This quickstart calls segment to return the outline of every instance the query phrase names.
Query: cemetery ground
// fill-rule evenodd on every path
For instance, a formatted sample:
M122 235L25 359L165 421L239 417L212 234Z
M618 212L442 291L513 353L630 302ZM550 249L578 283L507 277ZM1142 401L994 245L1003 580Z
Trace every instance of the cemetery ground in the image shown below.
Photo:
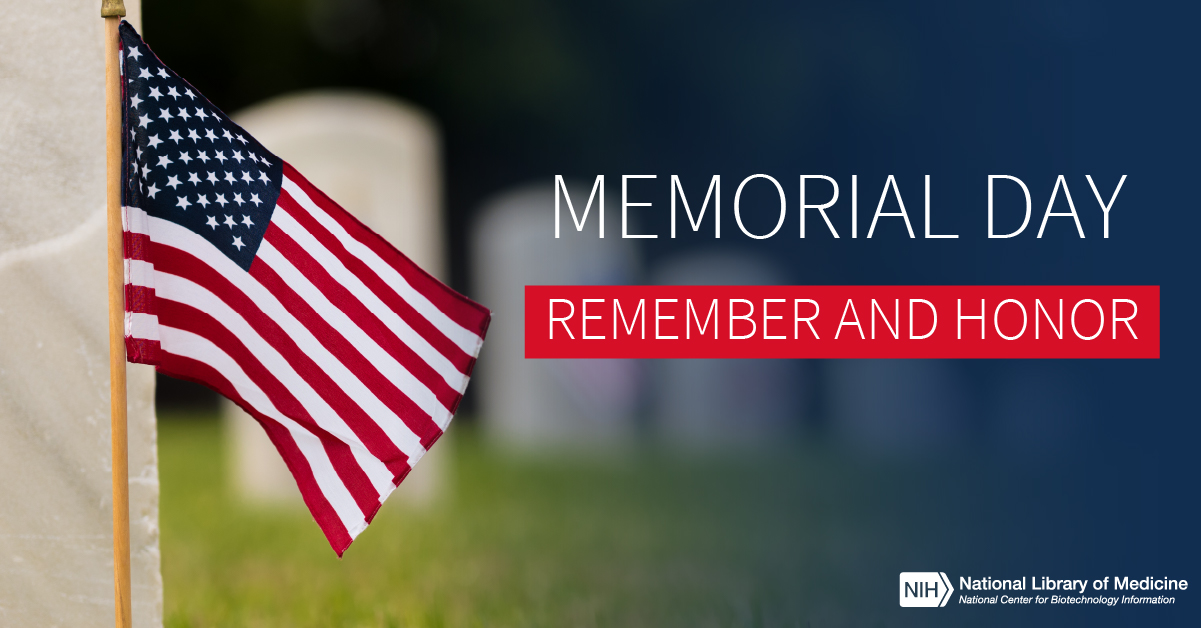
M889 465L845 465L820 452L797 448L722 455L681 455L646 446L615 456L561 454L518 457L489 446L472 422L459 420L437 446L453 448L441 496L425 507L388 503L339 561L304 508L248 506L235 497L226 479L225 440L218 417L162 413L159 420L160 512L165 625L171 628L211 626L719 626L804 625L804 619L824 618L826 624L843 625L877 604L881 618L891 607L896 574L857 573L856 568L907 546L903 530L892 529L898 510L912 507L898 496L903 483L937 476L937 469L898 472ZM881 579L884 596L862 591L863 582Z

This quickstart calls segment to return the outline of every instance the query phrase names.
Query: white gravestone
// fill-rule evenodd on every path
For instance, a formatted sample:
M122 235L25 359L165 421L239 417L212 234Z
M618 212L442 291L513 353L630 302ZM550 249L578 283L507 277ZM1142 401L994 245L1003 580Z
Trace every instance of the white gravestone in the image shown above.
M232 118L275 154L287 161L312 183L426 270L445 282L446 261L442 205L440 139L434 119L418 109L389 97L357 92L323 91L290 95L274 99L235 114ZM223 402L231 449L235 489L250 502L301 505L301 498L289 471L258 423L232 403ZM445 480L447 447L444 442L426 455L407 477L390 502L426 503L432 500Z
M550 180L502 194L486 205L472 231L473 295L493 311L488 340L475 370L481 417L489 435L502 443L522 449L619 447L634 436L644 366L635 360L528 360L524 358L524 285L629 284L638 279L639 260L630 240L620 239L620 207L606 207L606 239L598 239L597 207L594 203L583 232L577 232L564 204L560 239L554 237L554 186ZM580 182L568 184L573 206L582 215L592 186Z
M98 2L51 1L35 3L7 3L9 19L0 24L0 626L112 626L114 615L105 217L105 163L103 26ZM158 483L156 458L153 369L129 364L129 450L133 619L138 627L162 624L162 594L158 538ZM131 23L138 24L139 2L129 1Z
M737 359L673 359L652 361L654 384L652 422L657 434L666 444L687 449L714 451L759 447L784 441L798 433L811 386L802 360ZM652 275L657 285L777 285L784 281L771 265L744 254L702 251L672 258L660 265Z

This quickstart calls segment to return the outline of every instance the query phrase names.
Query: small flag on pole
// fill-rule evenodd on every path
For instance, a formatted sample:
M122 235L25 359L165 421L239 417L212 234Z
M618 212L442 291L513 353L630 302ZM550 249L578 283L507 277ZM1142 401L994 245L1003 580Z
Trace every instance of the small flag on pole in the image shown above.
M204 384L234 401L259 421L288 465L312 514L339 557L370 522L384 500L445 431L463 395L490 320L488 310L442 284L345 211L218 110L193 87L166 67L125 21L120 27L124 111L123 194L125 270L125 335L129 361L154 365L163 374Z

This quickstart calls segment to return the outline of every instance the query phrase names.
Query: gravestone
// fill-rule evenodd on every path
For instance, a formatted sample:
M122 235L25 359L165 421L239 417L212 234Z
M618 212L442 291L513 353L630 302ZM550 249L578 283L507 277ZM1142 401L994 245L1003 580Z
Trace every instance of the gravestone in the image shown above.
M105 169L103 24L97 2L51 1L16 5L0 27L0 626L113 626L114 607L105 216ZM153 369L142 365L128 365L130 507L133 617L137 626L162 625L162 596L158 536L158 479L156 455ZM138 25L139 3L129 0L130 22Z
M270 150L288 162L307 179L428 272L445 281L446 269L439 134L434 120L424 112L392 98L367 93L343 91L318 91L282 96L237 113L232 118ZM223 407L230 440L232 472L236 490L252 503L303 504L293 478L261 427L237 406L225 400ZM437 494L447 471L448 447L444 444L433 448L412 471L388 503L427 503Z
M522 449L617 447L630 439L635 429L644 365L634 360L526 360L524 356L524 285L611 284L635 283L639 273L638 257L629 240L620 239L620 208L607 207L605 240L597 238L597 211L594 205L584 232L576 232L569 215L562 218L561 238L554 238L554 186L551 180L506 192L486 204L473 228L471 244L474 297L494 311L487 341L473 375L480 402L480 415L488 434L499 442ZM576 211L582 213L592 186L568 182L568 187Z

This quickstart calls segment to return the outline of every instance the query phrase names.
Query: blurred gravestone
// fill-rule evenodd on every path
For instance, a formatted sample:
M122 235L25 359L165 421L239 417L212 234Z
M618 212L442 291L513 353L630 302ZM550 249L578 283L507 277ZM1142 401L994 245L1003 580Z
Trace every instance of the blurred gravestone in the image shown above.
M810 384L800 360L778 360L679 359L653 361L655 389L652 420L659 435L667 444L685 448L708 450L763 446L796 434L803 421L802 410L807 406ZM776 285L783 281L771 266L745 255L701 252L674 258L659 266L652 277L657 285Z
M97 3L54 1L24 4L0 28L0 232L0 434L0 626L111 626L114 618L112 551L105 210L105 170L103 24ZM155 444L154 379L151 367L129 364L129 449L133 615L137 626L162 625L162 599L158 538L158 480ZM139 2L126 2L133 23L138 24Z
M311 182L431 274L445 280L445 257L441 195L440 149L438 132L433 119L419 110L394 99L357 92L312 92L280 97L235 114L233 118L273 153L286 160ZM227 400L223 402L231 448L235 487L243 497L255 502L302 503L293 478L263 430L252 418ZM435 495L445 474L447 447L443 445L432 449L405 479L392 502L427 502Z
M641 380L639 363L631 360L525 360L524 355L524 286L563 284L629 284L638 278L638 257L629 240L620 239L620 208L607 207L605 240L597 237L597 210L594 202L583 232L577 232L569 215L562 217L561 239L554 238L554 187L550 181L504 193L485 205L473 229L471 246L474 296L494 311L487 343L475 371L481 403L481 417L489 434L503 443L525 449L609 446L628 440L634 430ZM575 210L582 215L592 186L571 183L567 184Z

